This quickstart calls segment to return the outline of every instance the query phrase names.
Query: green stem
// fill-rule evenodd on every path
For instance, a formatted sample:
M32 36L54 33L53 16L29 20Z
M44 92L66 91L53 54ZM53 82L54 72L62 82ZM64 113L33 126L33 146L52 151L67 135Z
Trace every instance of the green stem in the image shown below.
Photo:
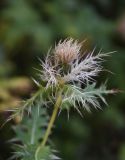
M51 132L51 130L53 126L55 120L58 112L58 110L62 102L62 98L60 93L59 96L57 98L56 102L54 106L54 108L50 121L48 125L48 127L45 133L45 135L42 142L41 143L37 149L35 154L36 160L37 160L37 155L41 147L45 146L49 136Z
M41 146L44 146L46 143L51 131L51 129L53 125L57 115L59 107L60 107L62 99L61 95L59 95L55 104L54 108L50 121L48 125L48 127L46 131L45 135L41 144Z

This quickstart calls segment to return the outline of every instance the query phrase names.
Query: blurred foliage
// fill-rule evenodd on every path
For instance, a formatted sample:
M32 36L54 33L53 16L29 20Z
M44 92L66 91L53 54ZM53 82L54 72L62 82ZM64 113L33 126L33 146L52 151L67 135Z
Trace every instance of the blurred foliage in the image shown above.
M32 84L28 78L20 77L22 78L17 77L19 78L14 78L6 80L5 79L0 81L0 112L3 111L11 109L14 107L15 107L20 104L21 98L21 97L25 96L29 94L32 88Z
M32 90L32 83L27 78L23 78L24 76L31 77L34 75L35 71L32 67L38 67L38 62L37 57L43 58L46 53L48 48L58 40L69 36L82 40L86 39L88 40L84 43L86 50L90 51L95 45L99 48L103 48L103 51L109 52L110 51L118 51L113 54L105 64L107 68L116 74L104 73L109 78L109 86L124 90L125 90L125 13L125 0L115 0L117 1L109 0L92 0L94 1L86 0L85 1L79 0L68 0L64 1L60 0L42 0L1 0L0 3L0 111L2 111L6 108L16 106L22 98L27 98ZM66 160L83 160L81 159L90 160L106 160L124 160L125 158L125 111L124 104L125 102L124 93L111 97L108 102L111 105L102 112L101 111L91 114L84 113L84 118L82 119L73 112L70 120L66 122L66 113L63 113L59 118L57 122L56 132L55 136L53 136L59 151L61 149L61 157ZM0 152L0 160L5 160L7 153L1 149ZM0 145L2 145L4 141L8 139L10 132L6 132L6 138L0 141ZM6 131L6 126L2 132ZM103 79L103 75L100 77ZM3 135L1 132L1 138Z

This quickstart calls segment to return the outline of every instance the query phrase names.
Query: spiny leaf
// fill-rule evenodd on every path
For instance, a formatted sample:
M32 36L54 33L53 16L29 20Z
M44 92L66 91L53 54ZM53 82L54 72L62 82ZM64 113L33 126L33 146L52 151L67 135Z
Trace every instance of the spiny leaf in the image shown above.
M38 146L37 145L33 145L29 144L31 145L16 145L13 147L16 151L15 150L14 154L9 160L19 159L24 160L59 160L60 158L55 155L55 151L53 150L48 146L40 147L38 152L37 153L36 155L36 151Z
M62 106L62 110L64 108L68 109L72 106L74 106L75 110L76 108L79 113L80 113L78 106L82 106L84 108L88 111L90 111L90 107L93 107L97 109L97 108L101 108L100 104L98 100L99 97L105 104L107 104L105 99L103 95L107 95L108 94L113 93L113 90L108 90L107 91L106 86L107 85L103 84L98 88L96 88L96 83L89 84L89 82L86 87L83 89L77 86L73 85L67 85L66 88L67 90L64 96L63 102L61 108Z
M23 117L22 123L17 126L14 126L13 128L16 134L16 137L10 142L21 142L21 145L17 144L13 144L13 150L14 148L13 156L9 159L11 160L15 159L28 160L55 160L59 159L58 157L54 155L53 151L51 150L49 146L40 148L40 149L37 155L36 156L38 158L35 158L35 155L37 149L39 145L39 139L40 141L43 137L45 132L45 128L47 127L48 123L48 118L49 118L47 114L46 108L42 107L41 106L37 104L36 106L34 105L29 115L28 116L26 112L25 114L27 115Z
M48 118L49 118L46 111L46 108L42 107L38 105L32 107L32 111L30 113L28 117L27 113L25 113L26 115L23 119L21 124L17 125L19 126L14 126L13 128L16 134L16 139L20 140L23 144L38 144L39 139L43 137L45 130L46 127L48 123Z
M49 146L45 146L43 147L44 146L40 147L38 152L37 153L35 157L35 160L59 160L60 158L54 155L54 151L52 150L51 149Z

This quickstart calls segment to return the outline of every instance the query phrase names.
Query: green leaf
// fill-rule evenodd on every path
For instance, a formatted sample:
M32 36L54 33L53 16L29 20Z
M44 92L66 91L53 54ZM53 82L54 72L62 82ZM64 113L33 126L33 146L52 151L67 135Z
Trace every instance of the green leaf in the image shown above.
M39 144L38 143L41 137L42 138L43 138L45 131L45 129L48 123L48 118L49 118L47 114L46 108L42 107L38 105L31 107L31 109L32 109L29 116L26 114L23 119L21 124L20 124L17 126L13 127L16 134L16 139L21 141L24 144L28 144L26 145L33 144L31 145L35 144Z

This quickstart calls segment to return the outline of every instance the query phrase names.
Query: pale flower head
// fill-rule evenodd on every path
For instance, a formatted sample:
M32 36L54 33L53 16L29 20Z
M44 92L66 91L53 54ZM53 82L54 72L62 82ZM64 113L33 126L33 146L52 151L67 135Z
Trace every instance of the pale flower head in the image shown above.
M102 64L104 60L103 58L110 55L113 52L107 53L102 53L101 49L100 52L96 54L95 53L95 49L94 47L93 51L85 54L82 54L81 47L82 44L77 42L79 41L69 38L62 41L60 41L54 49L54 52L51 51L45 59L45 62L41 61L42 70L40 70L40 77L43 83L44 80L45 89L46 88L52 88L52 99L56 98L58 91L60 91L62 98L62 103L60 109L60 111L65 108L69 112L69 108L74 106L75 109L81 114L80 109L79 111L80 107L81 106L88 111L91 111L91 107L98 108L96 109L101 108L100 104L98 99L102 100L105 104L107 104L105 99L103 95L111 94L116 92L113 90L107 90L106 86L106 82L99 87L96 86L97 82L95 78L98 76L99 72L104 70Z
M71 63L78 58L81 48L81 43L78 43L78 41L71 38L67 38L69 39L65 39L64 41L59 41L59 42L55 47L54 51L54 55L57 61L62 63L67 64Z
M45 62L41 61L43 63L41 64L42 68L41 75L40 75L43 80L47 82L46 87L59 85L62 81L64 84L78 82L86 84L88 82L95 82L95 77L98 76L98 73L103 70L102 64L103 60L103 57L107 56L110 54L105 54L100 51L98 54L94 54L95 50L95 49L90 53L87 54L82 57L83 54L81 54L81 43L78 43L78 41L71 38L69 38L62 41L61 41L55 46L53 54L49 53L45 60Z

